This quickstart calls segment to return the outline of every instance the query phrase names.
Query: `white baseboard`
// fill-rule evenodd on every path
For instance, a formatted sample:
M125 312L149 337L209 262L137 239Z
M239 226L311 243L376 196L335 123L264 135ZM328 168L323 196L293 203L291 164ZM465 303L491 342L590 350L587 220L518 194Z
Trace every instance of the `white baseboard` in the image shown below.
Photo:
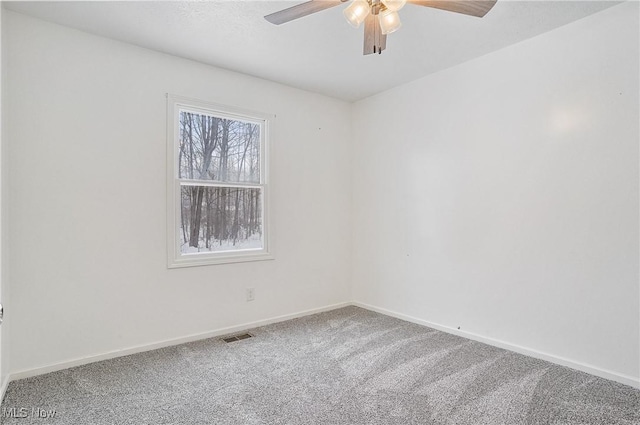
M352 302L352 305L410 322L428 327L500 348L501 348L560 365L564 366L640 389L640 380L631 376L621 374L569 359L513 344L503 341L464 331L407 315L375 306L360 302Z
M233 333L322 312L328 311L352 305L400 319L487 344L571 368L637 388L640 388L640 380L636 378L536 350L446 326L361 302L345 302L327 306L242 324L187 336L98 354L12 373L3 381L0 387L0 396L4 396L7 386L9 382L95 362L185 343Z
M8 382L35 376L100 361L133 354L195 341L239 332L254 328L284 321L344 307L351 305L351 303L345 302L317 308L238 325L209 331L154 343L130 347L125 349L115 350L105 353L88 356L30 369L14 372L4 381L2 389L6 389Z
M8 385L10 381L10 375L7 375L2 382L0 386L0 401L1 403L4 398L4 396L6 392Z

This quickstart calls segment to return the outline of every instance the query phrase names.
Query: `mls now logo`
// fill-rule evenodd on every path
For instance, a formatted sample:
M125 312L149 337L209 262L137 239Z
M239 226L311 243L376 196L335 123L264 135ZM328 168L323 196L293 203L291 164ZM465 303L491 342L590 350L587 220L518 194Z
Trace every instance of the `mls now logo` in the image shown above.
M7 418L44 418L42 419L50 418L54 418L56 414L56 410L47 410L35 407L30 409L25 407L14 407L10 408L2 408L2 417Z

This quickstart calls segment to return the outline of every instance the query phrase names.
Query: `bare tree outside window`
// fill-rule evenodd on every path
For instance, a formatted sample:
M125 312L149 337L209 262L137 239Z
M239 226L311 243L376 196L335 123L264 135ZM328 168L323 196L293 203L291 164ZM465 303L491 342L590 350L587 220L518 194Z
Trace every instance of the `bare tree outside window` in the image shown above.
M184 254L224 251L263 249L263 227L261 173L261 126L257 123L232 119L206 114L179 110L178 176L180 183L180 252Z

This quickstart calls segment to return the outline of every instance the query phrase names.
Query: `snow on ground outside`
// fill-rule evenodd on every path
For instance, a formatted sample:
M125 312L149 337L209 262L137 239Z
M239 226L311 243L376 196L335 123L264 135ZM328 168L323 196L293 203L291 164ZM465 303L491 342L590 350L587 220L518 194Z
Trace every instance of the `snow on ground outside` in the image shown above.
M218 252L242 250L262 249L263 247L262 239L261 235L257 234L245 239L236 241L235 246L232 240L212 241L209 248L205 248L203 240L199 242L199 247L192 247L185 243L181 244L181 254L194 254L206 252Z

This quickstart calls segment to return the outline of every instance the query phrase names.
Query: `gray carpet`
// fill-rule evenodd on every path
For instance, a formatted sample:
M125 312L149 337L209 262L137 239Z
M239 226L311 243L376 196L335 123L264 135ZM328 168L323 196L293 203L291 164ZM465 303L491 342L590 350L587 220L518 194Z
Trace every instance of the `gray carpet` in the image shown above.
M573 370L354 307L342 309L254 329L254 338L228 344L214 338L78 367L11 383L2 405L6 415L8 408L25 409L27 418L3 418L4 424L298 424L467 424L471 425L490 424L640 424L640 390ZM54 418L44 419L33 417L32 408L57 411Z

